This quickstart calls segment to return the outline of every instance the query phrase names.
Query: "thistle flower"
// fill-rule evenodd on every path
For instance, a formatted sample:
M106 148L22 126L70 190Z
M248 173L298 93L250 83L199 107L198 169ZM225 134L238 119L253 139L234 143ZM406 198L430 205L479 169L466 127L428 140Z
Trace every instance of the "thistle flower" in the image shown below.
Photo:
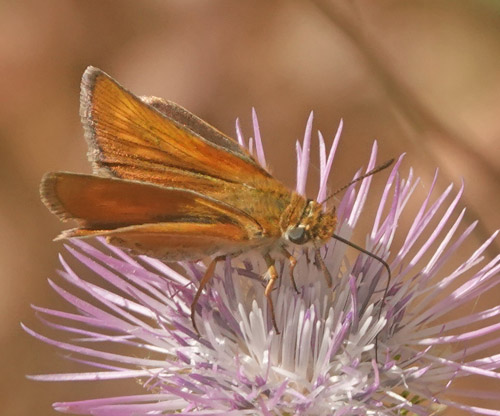
M70 358L94 370L84 372L30 376L35 380L56 381L139 379L144 394L53 404L56 410L67 413L100 415L264 415L432 415L447 407L463 409L475 414L500 415L500 410L470 406L451 400L456 379L475 374L487 380L500 378L500 354L489 356L485 349L500 344L498 339L487 341L484 336L500 330L500 306L447 321L446 316L460 306L472 301L499 283L500 256L486 262L484 252L495 237L496 233L452 271L443 271L473 230L475 223L459 233L465 211L456 212L463 187L452 197L452 185L434 199L435 179L425 200L417 202L413 194L418 182L411 169L406 179L400 177L401 156L390 173L364 247L389 262L393 275L386 298L387 270L377 260L361 253L351 265L346 255L346 246L334 239L322 249L325 263L335 280L333 290L328 287L323 275L306 252L297 253L296 281L301 293L295 292L288 277L288 264L282 262L280 285L273 295L279 335L272 328L261 275L267 269L258 256L247 255L219 264L214 278L200 299L196 313L200 338L192 328L189 308L205 268L204 264L181 262L172 267L147 256L132 257L101 239L95 244L73 239L67 249L72 258L91 272L84 280L62 256L62 278L76 290L68 291L50 280L51 286L77 310L70 312L34 307L44 323L75 337L68 342L51 339L26 328L34 337L72 354ZM357 187L349 186L337 208L338 220L337 235L350 240L365 205L372 179L368 177ZM323 137L319 134L321 177L317 201L326 199L327 183L341 131L341 124L328 155ZM303 144L297 143L297 192L304 193L308 168L312 123L310 115ZM408 205L420 206L409 229L397 229L406 236L401 246L395 246L395 232ZM263 166L266 162L254 113L254 138L248 145ZM374 144L367 171L375 166L378 145ZM237 122L237 135L241 145L245 143ZM483 392L483 397L495 398L496 392ZM467 350L461 346L462 341L474 342ZM119 350L127 346L128 356ZM432 225L429 238L423 237ZM480 326L471 330L470 323Z

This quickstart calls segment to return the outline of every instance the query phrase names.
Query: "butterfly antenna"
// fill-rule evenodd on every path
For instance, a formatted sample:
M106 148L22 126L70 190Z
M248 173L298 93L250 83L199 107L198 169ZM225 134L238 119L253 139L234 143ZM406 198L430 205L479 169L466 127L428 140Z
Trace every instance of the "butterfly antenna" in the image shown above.
M331 237L361 252L367 255L380 262L384 266L388 273L388 277L386 286L384 292L378 315L378 320L380 320L382 312L383 307L387 296L392 275L389 265L385 260L380 257L361 247L338 235L334 234ZM375 356L376 362L378 357L378 333L375 339ZM387 164L384 168L388 166Z
M395 159L393 158L378 166L368 172L357 178L356 178L350 182L346 185L338 189L332 194L327 197L322 203L323 204L330 199L335 196L349 187L353 184L364 179L365 178L373 175L387 168L393 163Z

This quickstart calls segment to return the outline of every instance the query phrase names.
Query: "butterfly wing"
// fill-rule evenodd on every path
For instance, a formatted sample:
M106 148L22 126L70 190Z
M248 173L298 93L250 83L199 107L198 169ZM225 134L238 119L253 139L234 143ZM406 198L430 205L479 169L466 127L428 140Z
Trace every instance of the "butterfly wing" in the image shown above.
M93 67L89 67L82 78L81 99L81 115L89 148L89 158L96 173L172 186L196 181L210 187L220 186L222 181L229 183L252 183L271 178L270 174L257 163L250 154L233 140L176 104L156 98L146 98L142 100L125 89L105 73Z
M171 101L166 100L162 98L153 96L140 96L140 100L156 109L165 116L181 125L185 128L198 136L239 156L251 163L256 164L255 160L251 157L247 151L238 144L235 140L221 132L200 118L190 112L181 106Z
M46 174L42 180L41 189L42 199L52 213L56 214L61 220L76 220L78 228L64 232L59 238L81 237L101 235L110 238L113 243L135 249L142 253L150 253L169 260L201 258L218 252L228 254L253 245L263 243L263 229L255 219L236 208L190 190L165 187L120 179L60 172Z

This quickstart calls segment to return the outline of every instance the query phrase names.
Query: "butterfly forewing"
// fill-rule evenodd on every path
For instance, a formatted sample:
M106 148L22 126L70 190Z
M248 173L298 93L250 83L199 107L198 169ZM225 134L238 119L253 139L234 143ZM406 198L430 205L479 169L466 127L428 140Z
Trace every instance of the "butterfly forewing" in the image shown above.
M263 230L259 223L249 215L233 207L191 190L162 187L156 185L111 178L60 172L47 174L41 182L42 198L51 211L63 220L73 219L78 223L79 228L67 231L60 236L64 238L101 235L113 238L118 244L158 255L160 248L162 257L168 259L176 259L188 256L189 246L193 251L194 257L203 252L205 256L224 249L238 251L242 245L263 243Z
M94 68L88 68L82 80L81 115L90 149L89 156L97 173L105 170L123 178L128 178L127 169L152 170L156 175L155 181L161 181L161 171L167 171L169 177L169 168L175 168L232 182L254 182L271 176L243 149L237 147L235 141L228 138L182 108L165 102L161 106L156 101L156 108L146 103L126 90L103 72ZM205 139L183 124L190 121L190 116L194 120L193 129L207 133ZM164 181L170 184L171 178Z
M82 228L104 228L111 229L120 226L160 222L176 222L187 221L201 223L234 223L254 232L261 231L258 222L251 217L235 208L191 190L165 187L137 182L97 176L61 172L48 174L42 180L42 193L45 201L53 213L64 219L75 219L81 224Z

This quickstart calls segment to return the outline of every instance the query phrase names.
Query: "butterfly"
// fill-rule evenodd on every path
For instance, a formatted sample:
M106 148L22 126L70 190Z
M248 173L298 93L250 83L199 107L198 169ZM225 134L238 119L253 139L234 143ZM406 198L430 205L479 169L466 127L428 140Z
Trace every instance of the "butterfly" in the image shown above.
M138 97L127 90L103 71L89 66L83 74L81 86L80 113L89 150L88 157L93 169L93 175L64 172L53 172L45 174L40 185L41 198L50 211L63 221L74 220L77 226L61 233L58 238L82 238L103 235L111 244L167 261L211 259L191 305L191 319L196 332L195 311L200 295L214 273L216 264L227 257L251 251L259 253L266 261L268 278L265 291L274 328L279 333L271 297L278 275L274 260L285 257L290 263L290 275L296 290L293 274L296 260L290 251L297 247L314 249L316 263L323 272L330 287L333 281L318 250L333 237L344 240L334 234L337 219L334 208L327 210L323 204L290 190L258 163L251 153L237 142L175 103L155 97ZM354 180L359 180L387 167L391 161Z

